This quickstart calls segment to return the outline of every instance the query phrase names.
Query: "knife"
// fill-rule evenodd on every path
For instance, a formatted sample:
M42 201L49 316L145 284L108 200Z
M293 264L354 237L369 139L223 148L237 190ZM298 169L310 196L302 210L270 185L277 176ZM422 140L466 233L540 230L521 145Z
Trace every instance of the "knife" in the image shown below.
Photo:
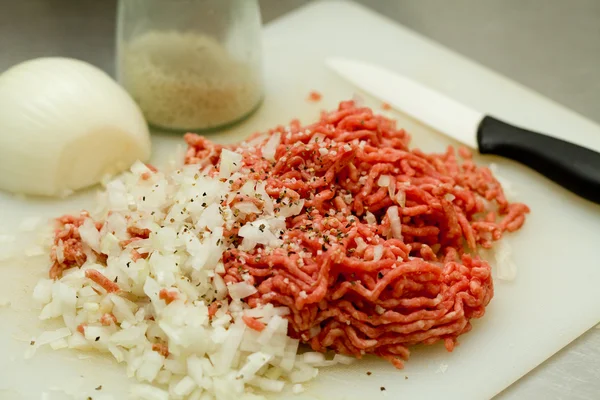
M357 87L373 96L382 100L394 108L409 115L442 133L484 154L493 154L517 161L533 169L574 193L593 202L600 204L600 154L590 149L562 140L515 126L475 110L447 96L410 79L379 66L360 61L340 58L331 58L326 61L327 66Z

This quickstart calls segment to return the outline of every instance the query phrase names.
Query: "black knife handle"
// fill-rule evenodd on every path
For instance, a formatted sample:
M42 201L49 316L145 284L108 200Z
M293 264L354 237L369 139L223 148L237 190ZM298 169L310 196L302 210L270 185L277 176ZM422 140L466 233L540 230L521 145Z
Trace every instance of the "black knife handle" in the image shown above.
M486 115L478 127L477 137L480 154L492 154L512 159L528 166L567 189L580 196L596 203L600 204L600 153L568 142L511 125Z

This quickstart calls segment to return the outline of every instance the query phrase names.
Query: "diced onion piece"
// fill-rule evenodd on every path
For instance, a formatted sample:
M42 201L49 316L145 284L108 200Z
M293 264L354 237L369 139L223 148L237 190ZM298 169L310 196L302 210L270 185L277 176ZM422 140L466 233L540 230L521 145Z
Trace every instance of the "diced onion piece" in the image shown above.
M285 384L283 381L264 378L256 376L248 383L259 388L262 390L270 392L281 392L283 389Z
M240 170L242 163L242 155L227 149L223 149L221 153L221 157L219 167L219 178L228 178L234 173Z
M275 156L278 145L279 147L281 134L278 131L271 136L265 145L262 150L262 154L265 159L269 161L275 161Z
M397 206L390 206L387 211L387 215L390 222L390 226L393 237L397 239L402 239L402 230L401 221L399 217L399 211Z
M374 256L373 261L380 261L383 255L384 249L383 245L378 245L374 246Z
M405 191L400 188L397 192L394 198L396 202L399 206L403 208L405 207L406 199L406 195Z
M240 283L235 283L228 286L230 296L234 299L242 299L251 295L257 292L257 289L252 285L248 284L244 282L238 282Z
M370 225L376 225L377 223L376 217L369 211L367 211L365 217L366 222Z
M257 372L271 360L273 356L262 352L258 352L250 355L246 358L246 362L242 368L239 371L235 379L240 379L245 382L249 381L255 377Z
M84 243L91 247L95 252L100 252L100 234L91 218L86 218L83 223L78 230L81 237Z
M380 175L377 184L381 187L389 187L390 183L391 183L392 179L393 178L388 175Z

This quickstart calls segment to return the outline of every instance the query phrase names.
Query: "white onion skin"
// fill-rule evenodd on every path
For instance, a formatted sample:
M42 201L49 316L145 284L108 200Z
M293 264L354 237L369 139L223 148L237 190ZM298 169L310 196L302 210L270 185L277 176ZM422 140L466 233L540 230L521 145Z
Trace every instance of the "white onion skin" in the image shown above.
M0 188L11 192L35 195L58 196L99 183L106 174L116 174L126 169L138 159L145 161L149 158L151 148L149 131L140 109L123 88L98 68L79 60L63 58L39 58L16 65L0 75Z

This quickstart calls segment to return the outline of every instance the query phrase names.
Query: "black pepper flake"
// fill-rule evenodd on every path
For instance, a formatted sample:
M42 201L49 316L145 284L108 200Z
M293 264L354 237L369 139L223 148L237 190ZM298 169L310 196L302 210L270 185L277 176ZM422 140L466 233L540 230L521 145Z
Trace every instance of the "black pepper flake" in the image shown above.
M116 283L118 282L118 276L116 276L113 282Z
M261 224L259 227L259 230L262 232L264 232L265 226L266 228L265 224Z
M95 338L95 340L96 342L100 340L100 336L99 336Z
M379 279L382 279L384 275L383 274L382 272L378 272L377 276L378 276Z
M371 371L367 371L366 373L368 376L372 375L372 372Z
M131 263L131 261L128 261L126 264L127 268L129 268Z
M97 391L102 390L102 385L100 385L94 389Z
M325 244L322 245L322 250L323 252L327 251L327 246L326 248Z
M201 203L203 204L200 206L205 207L207 206L207 203Z
M380 386L380 391L385 391L386 389L386 388L382 386L381 388Z
M207 192L205 192L204 191L203 196L207 196Z
M408 380L408 376L405 376L405 380Z
M31 340L30 343L31 346L35 345L36 341L35 343L35 340Z

